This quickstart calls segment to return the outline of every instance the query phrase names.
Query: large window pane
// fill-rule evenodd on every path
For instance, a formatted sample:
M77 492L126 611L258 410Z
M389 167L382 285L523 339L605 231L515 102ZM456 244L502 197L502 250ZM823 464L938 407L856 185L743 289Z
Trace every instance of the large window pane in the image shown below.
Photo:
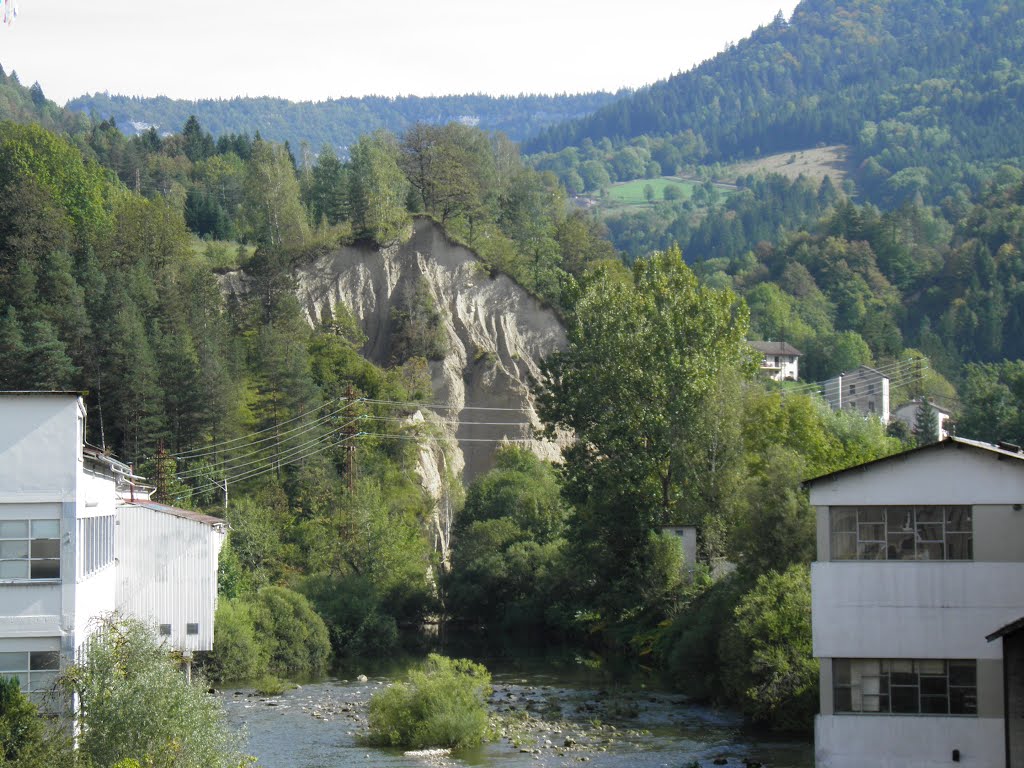
M971 533L951 533L947 531L946 538L946 559L953 560L973 560L973 538Z
M27 560L6 560L0 562L0 579L21 579L28 578L29 574L29 564Z
M33 539L31 542L31 557L36 558L59 558L60 554L60 545L58 540L46 539Z
M837 532L855 532L857 525L857 509L849 507L835 507L830 510L830 515L832 531Z
M0 558L27 558L29 553L29 546L27 540L15 541L0 541Z
M857 558L857 538L856 533L851 532L849 533L841 532L833 534L832 539L832 550L831 555L833 560L851 560Z
M58 670L60 662L60 655L58 651L34 651L30 653L30 670Z
M960 506L952 506L947 509L946 525L947 531L968 532L972 532L972 516L970 507Z
M60 578L60 560L31 560L30 578L35 579L56 579Z
M28 538L28 522L23 520L18 521L0 521L0 538Z
M890 691L891 711L894 713L916 713L919 711L918 696L918 691L917 687L891 685Z
M32 520L32 538L50 538L54 539L59 538L60 534L59 524L59 520Z
M26 669L27 657L25 652L0 652L0 671L5 672L18 672Z

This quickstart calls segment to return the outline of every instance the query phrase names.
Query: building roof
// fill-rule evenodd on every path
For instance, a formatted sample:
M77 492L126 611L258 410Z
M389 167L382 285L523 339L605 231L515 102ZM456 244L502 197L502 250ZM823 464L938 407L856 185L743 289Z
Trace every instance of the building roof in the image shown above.
M1014 633L1024 628L1024 616L1004 626L992 633L986 636L986 640L989 642Z
M952 449L968 449L984 451L995 456L1000 459L1011 458L1024 462L1024 452L1020 447L1007 443L1001 443L997 445L953 436L949 436L943 440L854 466L803 481L804 486L852 472L859 471L882 463L904 458L911 454L929 451Z
M139 507L190 520L214 527L227 527L228 523L224 519L188 510L181 509L146 499L137 499L133 501L125 501L119 506L124 507Z
M781 341L749 341L749 345L757 351L766 355L785 355L802 356L801 352L787 342Z
M919 399L914 399L901 405L894 409L894 412L913 406L918 407L922 405L922 401ZM948 416L953 415L951 411L929 400L929 403L934 410L940 413Z

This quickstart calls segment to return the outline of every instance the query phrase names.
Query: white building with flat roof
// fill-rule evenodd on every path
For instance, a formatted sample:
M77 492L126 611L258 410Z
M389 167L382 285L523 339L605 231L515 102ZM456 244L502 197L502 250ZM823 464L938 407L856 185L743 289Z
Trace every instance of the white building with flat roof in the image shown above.
M81 654L100 617L118 611L157 625L167 625L171 646L183 651L212 649L218 554L227 530L223 520L154 504L128 465L84 444L86 409L78 393L0 392L0 572L0 675L18 677L23 689L37 699L51 688L62 667Z
M1024 765L1024 750L1011 755L1007 735L1013 729L1004 702L1024 698L1024 678L1005 684L1002 643L988 641L1024 617L1024 455L1017 449L955 438L808 481L810 500L817 512L817 560L812 566L812 617L814 654L820 661L820 711L815 724L816 764L823 768L920 768L955 764L989 768Z

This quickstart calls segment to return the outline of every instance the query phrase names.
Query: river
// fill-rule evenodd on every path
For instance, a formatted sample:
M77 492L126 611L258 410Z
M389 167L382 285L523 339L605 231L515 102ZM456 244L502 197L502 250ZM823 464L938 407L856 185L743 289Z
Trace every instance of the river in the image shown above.
M718 765L805 768L813 767L813 748L809 740L775 739L745 729L740 716L694 704L680 694L651 690L639 684L617 685L560 670L544 672L519 670L493 673L492 722L504 736L496 742L452 756L408 756L401 751L360 746L356 737L365 726L366 704L373 693L389 683L392 678L374 676L365 681L337 679L305 684L278 697L263 697L246 688L227 688L221 692L230 724L247 730L248 750L263 768L342 768L392 766L408 768L482 766L513 768L587 765L604 768L688 768Z

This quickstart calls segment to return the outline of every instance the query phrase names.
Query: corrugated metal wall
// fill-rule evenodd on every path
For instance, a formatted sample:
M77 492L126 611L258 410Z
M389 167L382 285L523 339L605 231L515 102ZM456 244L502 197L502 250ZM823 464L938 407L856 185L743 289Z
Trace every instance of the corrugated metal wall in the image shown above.
M181 650L212 650L213 626L217 594L216 563L225 534L207 524L138 506L126 505L118 508L116 532L117 576L116 599L119 610L159 625L169 625L169 634L166 638L172 647ZM195 634L189 634L189 624L197 625Z

